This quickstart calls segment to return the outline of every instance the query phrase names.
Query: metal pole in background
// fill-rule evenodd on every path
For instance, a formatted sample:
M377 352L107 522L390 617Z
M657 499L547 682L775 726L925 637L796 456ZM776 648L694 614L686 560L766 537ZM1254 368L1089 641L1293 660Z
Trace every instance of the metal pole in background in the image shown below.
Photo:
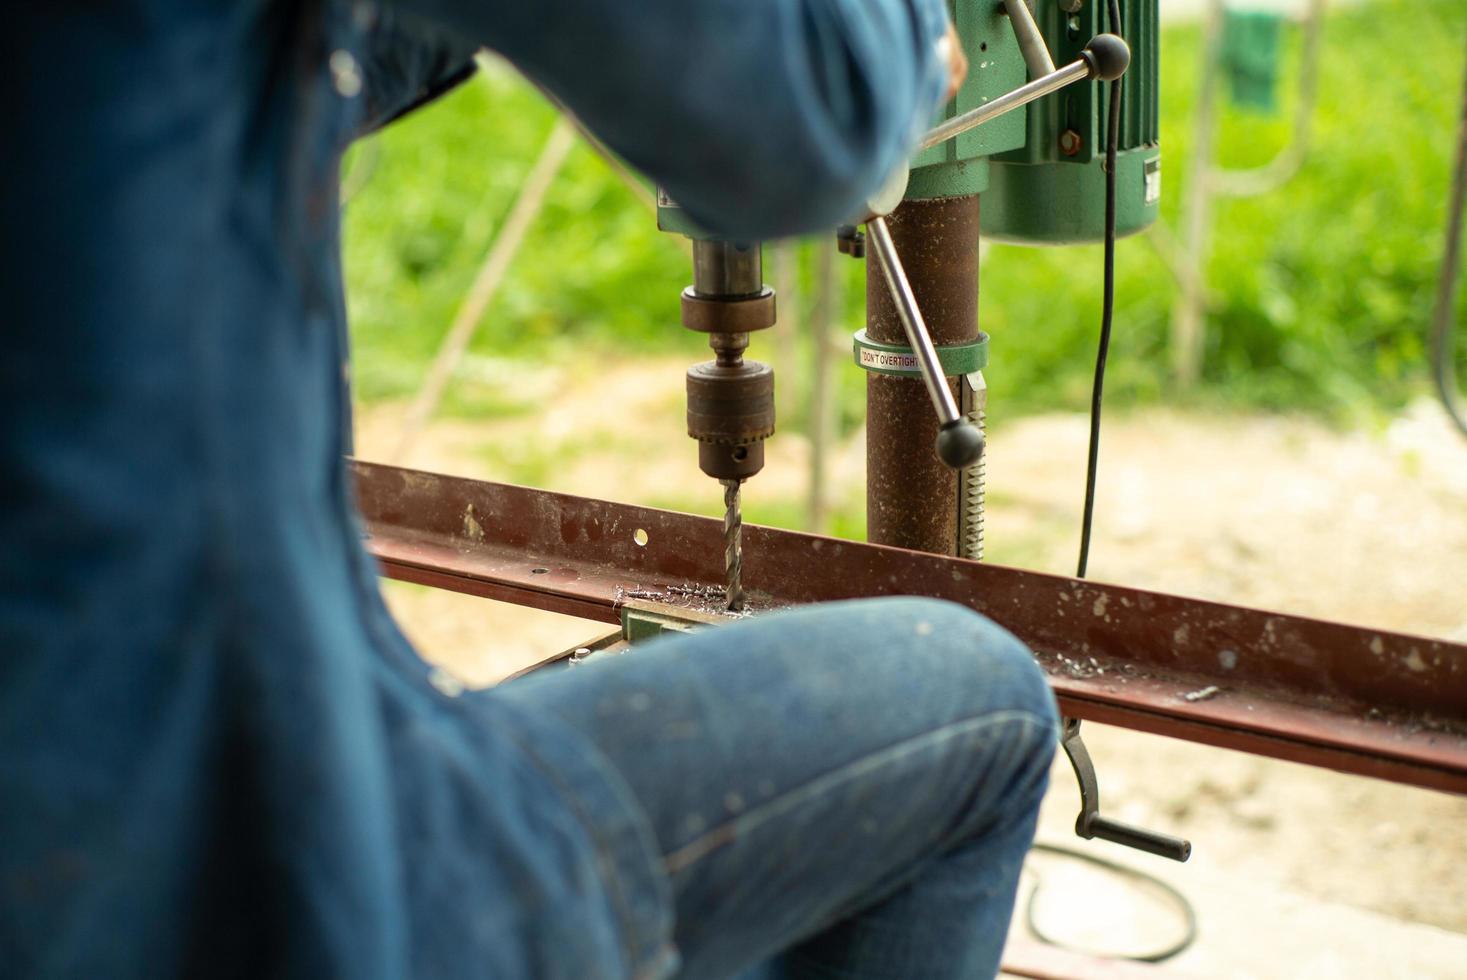
M1460 125L1457 136L1455 165L1451 187L1441 269L1433 319L1431 350L1434 377L1441 402L1454 425L1467 437L1467 416L1459 400L1453 351L1452 325L1460 266L1460 249L1464 206L1467 202L1467 65L1464 65L1464 75Z
M836 250L827 242L822 242L815 252L814 283L814 300L809 319L812 363L808 415L810 450L807 515L808 529L816 533L825 533L827 518L827 452L834 426L834 408L830 394L830 367L835 348L831 325L841 320L840 297L835 269Z
M1211 197L1241 198L1274 192L1296 176L1309 155L1314 112L1318 99L1318 73L1323 50L1323 32L1327 0L1311 0L1303 23L1297 99L1290 142L1267 164L1242 170L1229 170L1214 166L1210 158L1202 169L1200 156L1189 162L1190 173L1207 179L1205 188L1192 178L1183 217L1188 223L1183 238L1192 236L1193 197L1206 194L1200 216L1209 219ZM1176 281L1180 295L1173 309L1171 338L1174 376L1185 384L1184 372L1190 371L1192 381L1200 369L1201 349L1206 329L1206 311L1216 303L1206 280L1206 255L1192 254L1189 243L1179 240L1164 221L1158 220L1145 237ZM1215 119L1215 107L1199 102L1198 140L1214 141L1213 123L1202 118ZM1212 79L1202 91L1210 101L1216 82L1218 63L1214 62ZM1204 55L1209 51L1216 35L1203 35ZM1205 252L1208 247L1205 224L1200 241ZM1191 349L1183 350L1184 339Z
M1170 336L1173 377L1179 387L1188 388L1199 378L1205 337L1205 273L1211 205L1210 170L1214 152L1217 78L1221 56L1223 7L1220 0L1208 0L1202 31L1203 51L1192 148L1187 169L1187 191L1183 209L1182 260L1190 266L1189 274L1182 277L1178 297L1173 309Z
M948 467L932 452L939 425L928 394L920 377L895 377L871 373L867 378L867 535L870 542L948 555L956 554L958 543L958 473ZM906 201L885 219L935 344L939 346L973 342L978 338L978 281L979 196ZM906 345L906 336L873 248L867 251L867 337L879 343ZM953 378L948 381L956 399L958 395Z
M1326 0L1311 0L1303 22L1297 99L1290 142L1272 160L1261 166L1240 170L1231 170L1209 165L1210 189L1217 195L1227 197L1250 197L1272 192L1294 178L1302 167L1309 153L1313 117L1318 97L1318 76L1321 57Z
M774 366L777 374L788 380L799 376L797 335L802 326L800 313L802 300L799 287L800 255L804 244L801 239L785 239L771 245L772 259L771 282L779 296L779 318L773 329L775 355ZM786 392L793 397L799 393L787 387Z

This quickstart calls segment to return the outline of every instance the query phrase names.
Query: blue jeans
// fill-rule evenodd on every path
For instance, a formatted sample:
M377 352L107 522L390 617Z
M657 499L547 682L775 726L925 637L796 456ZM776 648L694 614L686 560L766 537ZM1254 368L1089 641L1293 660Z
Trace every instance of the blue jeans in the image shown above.
M923 599L883 599L808 608L650 644L623 655L604 654L568 670L542 672L504 686L492 694L562 721L594 742L644 812L668 877L682 977L989 978L997 973L1023 857L1028 850L1056 741L1054 703L1041 673L1024 647L1001 627L957 605Z

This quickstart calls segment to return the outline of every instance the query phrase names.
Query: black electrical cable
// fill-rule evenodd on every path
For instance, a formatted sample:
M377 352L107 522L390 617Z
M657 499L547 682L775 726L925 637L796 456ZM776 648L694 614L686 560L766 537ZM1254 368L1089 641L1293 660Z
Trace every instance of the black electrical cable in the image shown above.
M1178 940L1159 950L1138 954L1128 954L1114 958L1140 962L1159 963L1177 956L1193 944L1198 936L1198 925L1195 907L1181 891L1154 875L1115 861L1073 848L1043 843L1034 843L1032 850L1079 860L1131 878L1143 881L1168 895L1180 911L1185 924L1183 935ZM1039 928L1036 912L1037 900L1042 888L1042 877L1036 874L1036 883L1029 895L1025 910L1025 923L1031 934L1041 942L1078 953L1092 952L1062 942Z
M1460 271L1460 250L1464 204L1467 197L1467 67L1464 67L1464 82L1461 118L1456 149L1456 162L1451 193L1438 294L1434 311L1431 350L1432 373L1439 397L1448 415L1463 435L1467 437L1467 414L1459 399L1454 368L1452 322L1454 317L1456 288Z
M1087 573L1092 533L1097 477L1103 387L1114 314L1117 184L1116 176L1123 81L1123 75L1110 83L1105 162L1106 172L1106 191L1102 319L1091 399L1089 445L1077 577L1084 578ZM1123 38L1119 0L1109 0L1108 9L1109 25L1112 33Z

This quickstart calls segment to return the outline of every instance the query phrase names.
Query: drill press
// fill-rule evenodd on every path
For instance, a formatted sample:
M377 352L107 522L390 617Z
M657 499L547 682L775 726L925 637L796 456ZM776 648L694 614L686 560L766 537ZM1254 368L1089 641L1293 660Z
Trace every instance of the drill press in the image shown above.
M967 58L978 66L919 145L910 169L893 175L853 223L836 232L841 252L865 256L866 242L853 225L864 223L869 237L868 323L855 337L854 354L868 377L868 533L871 540L901 547L981 558L985 394L986 336L977 330L978 200L996 169L1002 173L996 229L1006 239L1032 245L1106 239L1109 258L1116 234L1137 231L1154 219L1159 195L1159 156L1156 151L1156 0L1143 0L1124 17L1118 0L1110 2L1109 27L1138 33L1147 57L1128 113L1117 87L1131 60L1131 49L1119 35L1098 33L1101 4L1075 0L959 1L952 12ZM700 468L725 486L725 536L728 608L743 606L740 495L741 482L763 467L763 440L774 433L773 374L767 366L743 360L749 333L775 323L773 291L764 286L758 246L714 240L692 228L676 204L659 194L659 227L694 238L694 284L682 294L683 325L708 334L716 359L688 370L688 433L698 441ZM1067 720L1063 744L1083 791L1076 832L1186 861L1191 843L1101 816L1094 769L1075 720ZM1098 94L1088 80L1112 81L1112 118L1102 131ZM917 278L907 276L901 254L917 258ZM1107 204L1099 214L1093 204L1099 186ZM935 430L935 454L920 435ZM1056 69L1052 51L1068 58ZM922 310L934 314L931 331ZM1110 143L1101 156L1102 133Z
M743 358L751 332L772 327L776 320L775 292L763 283L760 245L709 238L692 227L665 193L660 193L658 213L661 230L681 231L693 238L694 283L681 294L683 326L706 334L716 359L689 368L686 381L688 434L698 442L700 468L724 486L724 527L727 607L734 612L744 606L741 495L742 482L761 471L764 461L764 441L774 433L774 376L770 366ZM959 409L943 381L938 355L882 216L896 206L907 186L905 167L878 189L861 209L896 310L940 423L935 438L936 455L945 466L960 470L977 465L983 450L982 434Z

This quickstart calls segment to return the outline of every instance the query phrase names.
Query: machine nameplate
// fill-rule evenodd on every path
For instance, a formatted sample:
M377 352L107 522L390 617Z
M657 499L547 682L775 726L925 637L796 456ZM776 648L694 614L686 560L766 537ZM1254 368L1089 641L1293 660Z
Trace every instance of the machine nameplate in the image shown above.
M1145 161L1143 168L1144 192L1144 204L1149 205L1159 202L1161 198L1161 182L1160 157Z

